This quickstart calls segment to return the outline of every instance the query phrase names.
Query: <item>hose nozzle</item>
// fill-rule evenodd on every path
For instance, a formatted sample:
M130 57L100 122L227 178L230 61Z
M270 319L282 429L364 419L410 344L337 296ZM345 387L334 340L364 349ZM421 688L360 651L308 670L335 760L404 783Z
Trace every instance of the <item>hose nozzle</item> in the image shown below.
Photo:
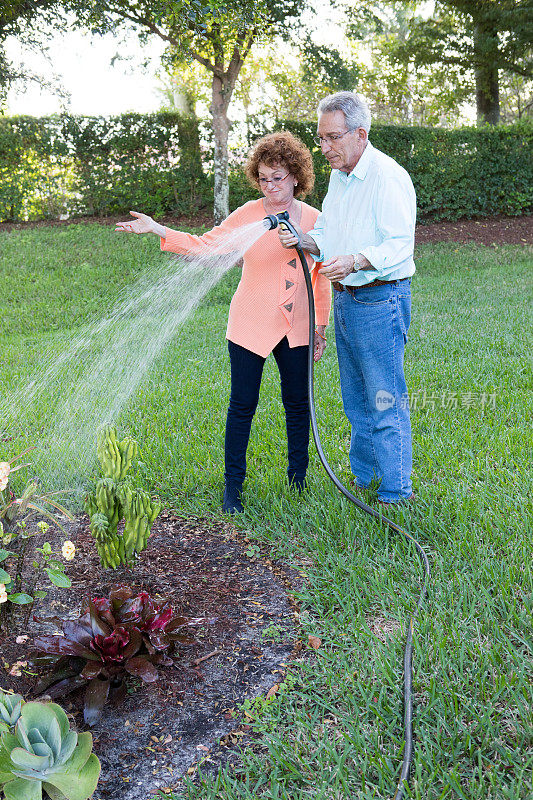
M298 241L295 246L298 247L300 246L300 238L296 230L290 220L288 211L284 211L279 213L276 215L279 222L279 225L282 230L287 230L295 236Z
M271 214L264 217L263 222L268 230L272 230L278 227L278 218L275 214Z
M296 231L290 221L289 214L286 210L275 215L273 214L268 215L262 220L268 230L272 230L278 227L278 224L283 230L288 230L297 238L299 244L299 237Z

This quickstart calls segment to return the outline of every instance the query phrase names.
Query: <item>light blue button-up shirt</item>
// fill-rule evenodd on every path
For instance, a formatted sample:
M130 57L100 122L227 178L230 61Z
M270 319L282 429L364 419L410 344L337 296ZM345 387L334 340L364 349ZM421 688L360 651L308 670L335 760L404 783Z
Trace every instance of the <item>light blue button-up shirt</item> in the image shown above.
M350 274L342 283L351 286L360 286L377 279L391 281L409 277L416 271L413 258L416 215L416 198L413 184L407 171L391 158L375 148L368 142L356 166L350 174L337 170L332 171L327 194L323 202L322 211L309 235L314 239L321 255L312 257L317 261L325 261L337 256L363 254L374 268Z

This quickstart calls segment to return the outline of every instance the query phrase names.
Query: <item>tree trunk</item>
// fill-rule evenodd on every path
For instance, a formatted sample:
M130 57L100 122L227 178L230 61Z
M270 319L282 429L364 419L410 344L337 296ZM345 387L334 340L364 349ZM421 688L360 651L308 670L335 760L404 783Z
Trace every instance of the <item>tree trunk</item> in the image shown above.
M215 224L220 224L229 214L228 151L228 137L231 125L227 115L227 111L232 92L222 79L214 74L212 86L212 102L210 108L213 122L214 140L214 214Z
M494 125L498 125L500 118L499 89L499 83L498 68L486 65L485 67L480 67L475 70L476 86L476 99L477 125L487 124Z
M476 25L474 32L474 47L476 54L475 72L477 124L481 125L485 124L498 125L500 118L499 89L499 76L496 58L498 50L498 41L496 32L486 30L480 25Z

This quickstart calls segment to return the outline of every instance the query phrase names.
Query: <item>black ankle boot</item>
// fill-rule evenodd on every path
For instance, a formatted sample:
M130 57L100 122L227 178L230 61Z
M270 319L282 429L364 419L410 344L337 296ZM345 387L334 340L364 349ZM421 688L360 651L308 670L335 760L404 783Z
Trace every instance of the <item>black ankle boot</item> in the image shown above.
M289 476L289 486L293 489L297 490L301 494L307 487L307 482L305 477L301 478L294 476Z
M242 492L242 484L237 484L229 482L226 482L224 490L222 508L224 512L230 514L241 513L245 510L241 500Z

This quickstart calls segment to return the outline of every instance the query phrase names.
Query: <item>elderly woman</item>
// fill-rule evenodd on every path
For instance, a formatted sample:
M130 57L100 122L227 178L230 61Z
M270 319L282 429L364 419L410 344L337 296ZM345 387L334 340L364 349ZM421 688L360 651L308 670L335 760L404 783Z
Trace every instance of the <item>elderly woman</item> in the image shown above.
M285 411L288 443L288 482L300 491L304 488L308 459L309 429L309 407L307 393L308 365L308 307L304 276L297 258L283 248L275 231L264 235L244 253L241 279L230 305L227 336L231 370L231 393L226 425L225 448L225 482L223 509L227 513L243 512L242 491L246 470L246 455L252 420L257 406L264 362L271 352L280 372L282 399ZM248 179L262 193L262 198L248 202L238 208L220 225L200 237L163 227L148 216L132 211L133 221L117 223L116 230L137 233L153 233L161 237L161 250L184 254L203 253L216 246L230 233L239 227L261 220L267 215L287 211L304 233L312 229L318 214L318 210L295 198L310 193L314 182L311 154L301 141L288 132L276 132L259 139L248 156L246 171ZM317 265L309 258L315 295L316 330L314 344L314 360L319 361L325 347L325 328L328 323L331 298L330 281L318 273Z

